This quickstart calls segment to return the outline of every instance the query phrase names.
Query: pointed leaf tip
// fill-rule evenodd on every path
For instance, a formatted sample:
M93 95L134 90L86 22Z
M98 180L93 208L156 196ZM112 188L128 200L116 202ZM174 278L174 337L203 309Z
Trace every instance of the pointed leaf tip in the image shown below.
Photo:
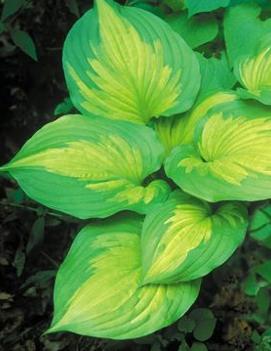
M200 282L196 281L171 285L141 285L141 264L140 235L142 228L142 217L131 216L123 218L112 219L83 228L74 241L70 250L57 275L55 287L54 302L55 306L54 317L51 328L46 332L68 331L84 335L115 339L127 339L141 337L149 334L172 323L182 316L196 299L199 291Z
M45 126L33 136L3 170L8 171L18 182L24 191L32 198L48 207L67 213L80 218L105 217L122 210L129 209L141 213L145 213L158 203L167 199L170 189L166 182L162 180L155 180L146 185L142 185L146 177L160 168L163 160L163 148L150 128L122 121L114 122L109 120L83 117L84 116L64 116Z

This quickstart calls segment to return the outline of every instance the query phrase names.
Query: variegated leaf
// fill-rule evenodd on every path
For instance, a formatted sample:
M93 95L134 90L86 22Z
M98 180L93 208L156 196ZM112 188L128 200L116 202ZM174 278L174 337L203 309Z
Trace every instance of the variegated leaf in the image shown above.
M227 260L241 243L245 236L247 225L247 212L245 206L240 203L232 202L228 202L220 205L216 208L206 202L192 197L184 193L176 191L166 203L156 209L146 216L143 227L142 240L142 260L144 279L145 284L151 283L170 284L177 283L183 281L189 281L203 276L207 274Z
M127 217L123 219L108 220L100 224L90 225L81 230L75 239L69 252L58 272L55 286L54 303L55 307L52 325L48 332L69 331L83 335L116 339L126 339L140 337L151 333L172 323L182 316L195 300L198 294L200 282L196 281L171 285L154 285L142 286L141 250L140 245L140 235L142 228L142 219L137 217Z
M209 93L208 96L198 102L192 110L183 115L179 115L169 118L161 118L156 121L155 125L155 129L158 136L165 149L167 154L170 154L171 150L175 147L179 145L186 144L193 142L193 137L195 128L199 120L205 116L209 111L219 111L223 106L229 102L233 102L239 100L239 97L234 93L230 91L219 91L221 92Z
M235 74L244 89L237 89L240 96L245 99L255 99L266 105L271 105L271 20L262 20L260 17L261 9L258 5L251 3L247 3L229 9L226 14L224 23L225 39L228 55L234 68Z
M168 116L188 110L192 105L198 92L200 81L199 66L195 55L179 35L172 30L165 22L156 16L141 9L123 6L117 4L110 0L96 0L94 9L86 13L74 26L67 37L64 48L63 61L66 79L74 106L87 116L94 114L108 118L127 120L137 123L146 123L153 117L163 115Z
M154 133L150 128L121 121L115 122L108 120L91 118L75 115L62 117L55 121L46 125L31 138L8 164L0 169L4 171L8 171L18 182L24 191L33 199L51 208L62 211L80 218L105 217L125 209L134 210L143 214L157 202L165 200L170 189L164 180L154 180L144 187L143 183L146 177L160 168L163 157L163 150Z
M237 200L254 201L266 199L271 197L271 110L257 103L251 103L239 101L235 101L221 106L221 111L209 111L206 116L198 122L194 135L194 141L189 144L182 145L174 149L171 155L167 158L165 167L167 175L171 178L185 191L197 197L213 202L227 200Z

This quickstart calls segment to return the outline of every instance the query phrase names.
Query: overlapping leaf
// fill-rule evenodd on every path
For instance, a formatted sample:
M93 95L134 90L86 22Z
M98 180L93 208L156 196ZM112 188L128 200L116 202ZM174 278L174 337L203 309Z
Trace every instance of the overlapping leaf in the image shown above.
M158 17L141 9L121 6L109 0L97 0L94 9L88 12L77 22L68 35L64 48L63 62L66 79L74 106L85 115L94 114L108 118L127 120L138 123L146 123L153 117L163 115L168 116L188 110L192 105L198 92L200 81L199 66L195 55L180 36Z
M227 260L241 243L245 236L247 225L247 215L246 208L241 203L231 202L223 204L216 208L203 201L194 198L184 193L176 192L164 205L157 207L154 211L147 215L143 225L142 244L142 263L145 283L157 283L166 284L192 280L204 276Z
M24 191L32 198L48 207L62 211L80 218L99 217L105 217L125 209L131 209L144 214L154 203L165 200L169 189L167 184L162 180L154 180L145 187L141 185L147 176L160 168L163 156L163 150L154 133L150 128L133 124L127 122L90 118L77 115L61 117L56 121L46 125L31 138L9 164L1 168L2 171L8 171L17 180Z
M199 120L203 118L209 111L220 111L226 103L237 101L238 97L236 94L230 91L223 91L212 93L212 90L217 90L217 86L220 85L215 79L213 84L209 81L209 90L206 89L205 92L209 92L208 96L200 100L191 111L183 115L179 115L169 118L161 118L155 122L155 129L158 136L165 149L167 154L169 154L173 148L179 145L192 143L193 139L194 131Z
M261 8L255 4L242 4L242 5L231 8L226 15L224 23L225 33L225 37L228 55L234 67L234 71L239 81L245 89L238 89L239 93L242 98L251 99L255 99L267 105L271 105L271 38L271 19L264 21L259 18L261 10Z
M48 332L69 331L84 335L116 339L124 339L140 337L149 334L174 322L184 314L197 297L199 289L199 281L169 285L155 285L141 286L141 259L140 236L142 225L142 218L121 218L116 221L111 221L101 224L86 226L77 236L64 262L59 269L56 280L54 300L55 306L54 319Z
M197 127L194 133L194 139L193 143L180 146L174 149L166 161L166 173L186 192L208 201L237 200L253 201L266 199L271 197L271 111L258 103L235 101L224 104L220 111L209 111L204 119L199 120Z
M230 4L230 0L185 0L185 3L187 7L189 12L189 16L191 16L198 13L205 12L209 12L217 9L222 7L226 7Z
M180 34L190 47L195 48L203 44L211 41L217 36L218 32L218 24L216 20L213 16L196 17L188 18L187 14L185 11L165 17L166 22L170 25L173 30Z

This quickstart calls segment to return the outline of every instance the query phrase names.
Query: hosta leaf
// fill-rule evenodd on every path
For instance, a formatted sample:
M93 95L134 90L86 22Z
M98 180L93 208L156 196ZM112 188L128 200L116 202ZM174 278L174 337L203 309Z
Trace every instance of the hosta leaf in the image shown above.
M198 92L200 81L199 66L195 55L180 36L176 33L161 19L152 14L137 8L121 6L109 0L97 0L94 9L86 13L75 25L70 32L65 42L63 61L66 79L74 106L84 114L89 115L95 114L106 118L127 120L138 123L146 123L153 117L163 115L168 116L188 110L192 105Z
M242 4L242 5L234 7L228 11L224 22L226 46L228 55L234 67L234 71L237 78L244 88L238 90L241 97L247 99L255 99L267 105L271 105L271 42L271 18L263 22L259 17L261 11L260 7L255 4Z
M199 281L169 285L150 285L142 287L141 282L141 259L140 236L142 228L142 219L134 216L124 219L118 219L105 222L101 224L90 225L81 230L74 242L64 262L60 267L57 275L54 294L55 309L53 322L49 332L68 331L84 335L106 338L119 339L137 338L151 333L172 323L182 316L195 300L199 290Z
M266 199L271 197L271 111L258 103L250 103L238 101L234 101L220 106L222 111L209 111L204 119L199 120L194 136L194 143L183 145L176 147L166 161L165 167L167 175L173 179L184 191L208 201L239 200L253 201Z
M242 56L248 56L253 53L261 38L270 32L271 28L271 20L262 21L259 17L262 9L255 3L248 3L229 8L226 13L224 21L224 31L227 54L232 65Z
M105 217L124 209L129 209L144 213L154 204L165 199L168 193L168 186L163 180L155 180L146 186L142 185L145 178L150 174L160 168L163 155L163 149L150 128L129 123L124 121L114 122L109 120L90 118L75 115L66 116L46 125L29 140L9 164L1 168L2 171L8 171L19 183L22 188L30 197L51 208L62 211L80 218L99 217Z
M172 29L182 36L182 38L191 46L189 47L195 48L203 44L211 41L217 36L218 32L218 24L214 16L200 16L188 18L186 12L179 12L179 13L168 16L165 18L166 22L170 25Z
M230 4L230 0L185 0L185 3L188 9L189 15L190 16L191 16L198 13L205 12L209 12L217 9L221 7L226 7Z
M222 51L220 59L212 57L208 59L201 55L198 55L200 65L200 69L202 78L200 92L199 91L198 101L210 94L210 92L218 92L230 90L235 84L237 80L234 75L229 66L228 61L224 52Z
M241 243L245 235L247 224L247 217L246 208L240 203L231 202L219 205L219 207L214 208L206 202L202 201L180 192L176 192L170 199L147 215L143 225L142 242L142 261L144 277L144 283L160 283L165 284L176 283L182 281L189 281L204 276L227 260Z
M155 125L155 129L158 136L165 149L167 154L169 154L173 148L179 145L184 144L188 144L193 142L193 136L195 128L199 120L203 118L209 111L220 111L227 103L235 101L239 99L235 93L228 91L221 91L219 92L211 93L205 98L200 100L191 111L183 115L179 115L169 118L161 118L156 121Z
M239 60L238 64L235 67L235 73L241 83L245 89L237 89L241 97L247 99L255 99L266 105L271 105L271 28L270 33L260 41L258 45L254 54Z

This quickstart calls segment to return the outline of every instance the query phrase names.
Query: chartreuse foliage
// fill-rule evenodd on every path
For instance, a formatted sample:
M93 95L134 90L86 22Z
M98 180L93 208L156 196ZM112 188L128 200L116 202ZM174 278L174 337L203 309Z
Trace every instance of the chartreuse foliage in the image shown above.
M113 119L126 120L137 123L147 123L151 118L163 115L168 116L188 110L192 105L198 91L200 82L199 65L193 52L179 35L170 29L167 24L157 17L140 9L119 6L111 1L96 1L94 9L86 13L74 26L68 36L64 47L63 62L66 79L74 106L81 112L87 115L93 114Z
M141 245L142 218L134 216L120 219L108 220L104 223L87 226L79 233L58 273L55 288L55 302L56 308L53 322L50 331L58 331L69 330L80 334L117 339L123 339L142 336L153 332L157 329L167 326L176 320L187 310L197 297L200 285L199 281L166 285L159 284L142 286Z
M197 298L201 278L226 261L243 241L248 224L247 201L258 201L271 198L271 136L270 79L271 61L270 20L260 20L260 8L254 4L234 5L243 1L184 1L178 9L188 6L188 15L229 5L224 22L226 54L221 43L222 33L213 16L209 14L204 33L194 32L197 18L188 19L186 10L172 19L165 17L174 29L160 18L139 8L118 5L111 0L96 0L94 7L75 23L64 44L63 65L72 103L82 114L61 117L40 129L0 171L9 173L29 196L44 205L82 219L101 218L84 227L76 237L57 275L54 295L55 313L49 332L68 331L84 335L118 339L141 337L173 323L185 313ZM268 215L260 209L258 215L253 217L250 229L256 239L266 243L266 233L259 232ZM218 40L209 52L208 44L215 36ZM191 47L197 47L199 53L195 54ZM221 48L214 54L213 47Z
M176 283L193 279L204 276L226 260L243 240L245 235L247 224L247 215L245 206L239 203L235 202L221 204L216 209L206 202L194 198L187 194L179 192L172 194L171 198L162 205L158 206L152 213L147 216L144 222L142 236L142 260L144 283L156 283L167 284Z
M114 123L109 120L90 118L77 115L62 117L56 121L48 124L33 136L13 159L4 167L19 183L25 192L31 197L49 207L62 211L80 218L105 217L125 209L130 209L140 213L146 213L152 205L165 199L169 191L167 183L162 180L155 180L142 187L142 183L147 176L160 168L163 154L163 149L152 130L144 126L138 126L125 122Z
M196 103L193 109L183 116L178 116L178 115L168 119L160 118L155 125L155 128L159 138L168 154L172 151L173 148L179 145L184 144L189 144L193 142L194 131L197 124L209 111L220 111L221 109L226 103L238 100L238 96L232 92L228 91L220 91L215 93L211 93L203 100L201 100L198 104Z
M202 115L194 131L192 142L176 147L166 160L165 167L167 175L173 179L183 190L197 197L213 202L227 200L242 200L251 201L267 199L271 197L271 110L256 103L249 103L238 100L227 103L220 107L220 111L210 111Z
M226 15L224 23L225 29L225 38L229 57L234 67L235 74L244 89L238 89L241 96L248 99L255 99L267 105L271 105L271 19L263 21L259 18L261 12L261 8L255 4L251 3L231 8Z

